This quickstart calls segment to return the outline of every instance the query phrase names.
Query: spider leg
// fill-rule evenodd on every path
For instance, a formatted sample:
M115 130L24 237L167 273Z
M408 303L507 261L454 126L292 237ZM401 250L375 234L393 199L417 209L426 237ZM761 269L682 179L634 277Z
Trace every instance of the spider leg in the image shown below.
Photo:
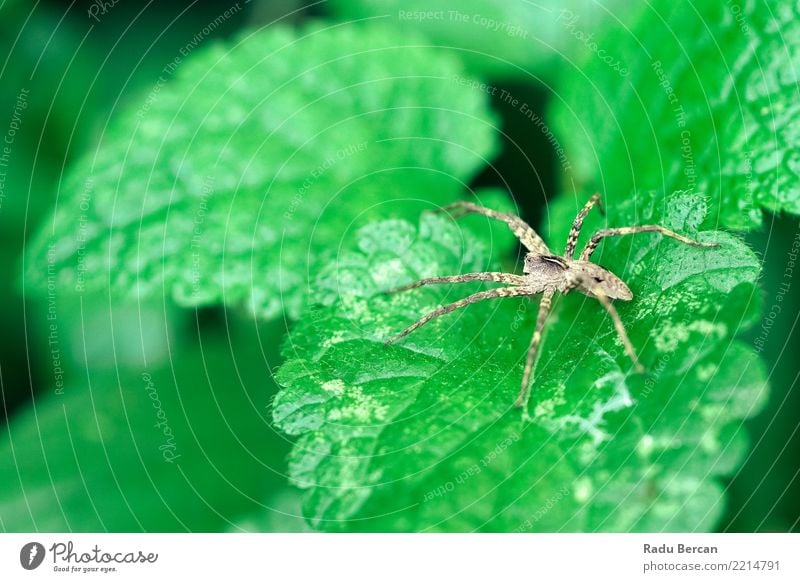
M628 336L623 323L617 311L608 297L600 290L596 288L591 290L594 296L604 307L611 317L617 332L623 344L625 350L628 356L633 363L637 371L641 373L646 371L640 362L633 346Z
M489 299L531 295L537 292L533 289L522 287L505 287L475 293L465 298L450 304L444 306L429 313L419 320L385 342L388 345L396 342L414 331L431 320L435 318L476 302Z
M399 287L385 291L385 293L394 293L408 290L431 284L456 283L476 281L482 281L504 283L517 286L524 285L526 280L523 276L513 274L497 272L482 272L480 273L470 273L461 275L434 277L424 279Z
M460 218L469 214L479 214L491 218L505 222L510 229L525 247L531 252L541 255L550 255L551 253L549 249L541 237L537 234L533 228L517 216L499 212L465 201L459 201L441 208L436 212L448 212L455 218Z
M717 243L705 243L693 240L686 237L659 225L642 225L637 226L603 229L596 232L584 248L580 256L580 260L587 261L596 249L603 238L610 236L616 236L634 234L645 232L656 232L684 243L692 246L703 247L716 247L721 246Z
M546 321L551 309L553 293L552 290L544 293L541 299L537 316L536 326L528 351L522 379L521 389L514 406L523 408L523 417L528 420L528 403L531 391L531 379L541 338Z
M602 214L605 214L601 201L599 193L594 193L576 216L573 223L568 237L564 255L565 258L572 259L574 254L577 243L584 220L592 208L597 205Z

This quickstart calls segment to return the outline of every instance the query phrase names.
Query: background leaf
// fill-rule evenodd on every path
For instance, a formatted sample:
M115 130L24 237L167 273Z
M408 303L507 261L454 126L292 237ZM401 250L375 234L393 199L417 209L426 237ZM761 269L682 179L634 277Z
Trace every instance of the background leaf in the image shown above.
M564 26L571 14L581 13L597 27L609 22L619 22L626 19L626 12L635 12L626 6L626 11L619 10L621 4L615 0L594 1L570 0L532 2L528 0L463 0L457 4L443 0L329 0L326 5L334 17L350 19L374 18L390 22L399 29L416 34L420 32L437 44L455 51L473 74L494 79L550 80L558 75L559 64L571 46Z
M714 478L734 470L747 448L741 420L758 412L765 398L765 371L757 356L734 336L759 316L754 291L760 263L738 238L721 232L695 230L704 219L705 201L694 195L679 193L667 198L645 193L610 213L611 224L657 221L723 246L717 249L697 249L647 234L606 242L600 260L629 282L636 298L618 309L650 375L633 375L612 327L597 303L576 294L560 298L545 341L531 403L532 423L524 425L512 402L517 391L536 309L524 299L484 302L435 320L396 345L385 347L382 342L429 310L476 291L477 285L436 286L387 297L381 290L426 276L467 272L498 266L486 243L441 216L425 216L418 229L403 221L377 223L361 229L358 252L344 256L319 275L324 287L337 280L336 291L321 297L323 304L299 321L283 349L287 360L277 375L283 388L275 400L274 417L279 427L298 438L289 460L293 483L306 490L304 510L313 527L338 530L643 531L712 529L723 507L722 489ZM555 218L572 214L566 199L552 211ZM553 228L554 249L562 245L566 234Z
M595 45L606 54L623 55L630 73L623 76L592 51L564 75L553 108L553 119L569 153L579 187L607 192L610 203L628 197L631 191L652 188L669 191L685 188L708 196L710 207L706 226L720 225L736 229L751 229L761 224L762 209L800 213L800 155L797 150L800 122L800 92L798 81L800 62L800 17L796 3L751 0L733 3L683 1L648 5L631 27L611 26L599 32ZM576 30L589 30L591 22L585 17L575 21Z
M274 335L271 330L233 326L227 336L207 332L195 338L159 338L159 311L150 312L152 305L114 306L115 335L107 336L91 321L85 321L83 333L86 368L70 363L68 336L67 317L59 317L59 341L50 344L59 360L59 375L66 383L52 386L32 406L13 417L2 433L0 448L0 531L214 531L240 529L239 516L256 512L265 517L281 516L281 528L302 527L302 521L272 497L285 495L284 457L287 447L285 437L269 427L267 404L276 387L266 382L263 336ZM112 346L119 365L101 365L95 335ZM157 358L157 346L168 342L171 359ZM141 337L124 320L138 315ZM147 358L138 351L139 366L135 366L136 351L147 345Z
M165 292L184 305L244 305L259 316L274 317L284 310L296 318L303 304L308 272L313 272L321 256L352 238L353 229L371 216L405 216L457 198L465 183L494 154L493 121L482 93L465 91L458 62L410 37L374 23L347 27L310 26L296 32L284 27L244 35L227 44L218 43L167 66L157 84L109 128L96 150L76 163L65 178L54 220L46 222L29 256L30 274L43 288L48 268L56 274L56 284L80 292L110 284L119 295L134 296Z

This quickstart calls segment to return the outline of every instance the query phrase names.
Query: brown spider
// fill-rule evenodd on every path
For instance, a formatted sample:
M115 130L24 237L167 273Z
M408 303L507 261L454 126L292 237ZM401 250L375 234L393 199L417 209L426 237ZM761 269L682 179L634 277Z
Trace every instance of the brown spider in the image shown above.
M614 274L588 260L604 237L650 232L657 232L692 246L717 247L718 243L703 243L691 240L659 225L646 225L601 229L594 234L584 248L578 259L574 260L574 253L584 219L596 203L602 212L599 194L594 194L577 215L571 227L563 257L555 256L536 232L519 217L499 212L467 202L458 202L445 207L439 211L452 211L454 219L475 213L505 222L528 251L524 261L523 275L498 272L485 272L428 278L388 291L394 293L432 284L478 281L504 283L510 286L475 293L463 299L434 310L386 342L391 345L433 319L473 303L488 299L542 294L535 329L527 355L520 392L514 404L526 414L531 385L531 378L538 347L551 306L553 295L557 292L564 294L576 290L599 301L611 317L627 354L639 372L644 371L618 314L612 303L611 299L630 300L634 297L627 285Z

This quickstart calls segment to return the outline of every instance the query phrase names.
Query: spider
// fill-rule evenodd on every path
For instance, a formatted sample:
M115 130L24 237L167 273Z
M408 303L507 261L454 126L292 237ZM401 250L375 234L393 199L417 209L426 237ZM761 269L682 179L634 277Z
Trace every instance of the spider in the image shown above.
M718 247L718 243L704 243L692 240L659 225L644 225L601 229L593 235L576 260L574 256L583 221L594 206L603 211L599 194L594 194L575 217L567 241L563 256L554 255L536 232L518 216L499 212L465 201L457 202L438 210L448 212L455 218L476 214L505 222L527 250L524 262L523 275L498 272L483 272L427 278L387 291L393 293L409 290L426 285L478 281L502 283L508 286L479 292L430 312L418 321L390 339L385 344L393 344L433 319L479 301L498 298L542 295L533 336L527 354L520 390L514 405L521 408L526 418L532 383L531 378L538 349L555 292L566 294L574 290L598 300L610 316L627 354L638 372L644 371L612 300L632 300L633 294L627 285L616 275L589 260L604 237L655 232L692 246L703 247Z

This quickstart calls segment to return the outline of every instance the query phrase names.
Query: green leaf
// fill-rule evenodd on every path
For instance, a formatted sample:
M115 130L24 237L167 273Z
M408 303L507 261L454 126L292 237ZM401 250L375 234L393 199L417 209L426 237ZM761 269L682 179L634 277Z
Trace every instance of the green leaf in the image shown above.
M42 289L49 283L82 292L110 284L117 294L130 296L170 293L181 305L240 304L259 315L272 318L284 311L296 318L304 302L308 278L324 255L333 256L371 216L403 217L452 200L495 152L493 119L486 108L486 95L463 89L458 61L390 28L374 23L324 27L318 24L298 31L280 27L245 34L225 44L217 43L168 65L150 92L121 113L94 150L74 164L65 177L54 219L46 222L28 258L30 274Z
M88 370L65 365L68 356L62 342L51 343L54 358L60 358L67 382L39 394L33 404L9 420L0 440L0 531L217 531L234 527L238 516L256 511L269 515L273 510L261 501L265 491L285 482L279 468L285 453L284 437L268 427L267 406L275 387L264 383L263 336L238 330L226 337L209 335L197 343L170 341L173 359L139 368L105 368L95 362ZM124 358L127 348L116 346L114 356Z
M689 190L707 195L711 206L705 224L747 230L761 225L762 209L800 213L800 156L797 149L800 129L800 90L797 83L800 66L800 17L796 3L755 0L728 2L681 0L677 2L651 4L629 28L607 26L598 33L596 50L625 59L629 72L622 76L591 50L563 76L552 116L577 175L571 177L584 187L608 193L609 203L627 197L634 189ZM574 22L575 30L589 30L593 24L585 17Z
M344 19L380 18L404 31L414 33L421 32L438 45L455 52L476 75L494 78L520 78L528 80L555 76L559 59L565 57L563 51L569 47L569 35L565 34L564 21L574 11L581 11L596 24L611 19L618 22L630 9L614 14L614 5L623 5L616 0L606 0L602 4L585 0L547 0L534 3L527 0L463 0L456 4L443 0L329 0L326 5L334 16Z
M424 277L496 269L500 257L490 249L485 236L462 230L447 217L423 216L418 229L403 220L374 223L360 230L359 250L343 256L320 273L320 305L299 321L284 346L286 361L276 377L283 387L274 403L274 422L287 433L299 436L290 456L290 476L305 491L304 512L313 527L334 530L630 531L707 530L713 527L725 503L718 477L731 472L742 459L747 443L741 420L758 412L766 395L765 369L755 352L734 337L759 317L756 297L759 260L736 236L716 231L695 231L704 220L705 202L695 195L678 193L665 199L649 193L609 210L609 223L659 222L705 241L719 241L720 248L695 248L649 234L605 240L599 261L624 278L636 297L617 306L649 375L635 375L600 304L576 294L559 297L544 341L530 406L533 422L525 423L513 405L536 315L536 306L524 299L485 301L437 319L388 348L382 342L427 312L482 288L477 284L431 286L387 297L381 290ZM560 250L575 209L572 201L563 197L550 213L560 226L549 239Z

